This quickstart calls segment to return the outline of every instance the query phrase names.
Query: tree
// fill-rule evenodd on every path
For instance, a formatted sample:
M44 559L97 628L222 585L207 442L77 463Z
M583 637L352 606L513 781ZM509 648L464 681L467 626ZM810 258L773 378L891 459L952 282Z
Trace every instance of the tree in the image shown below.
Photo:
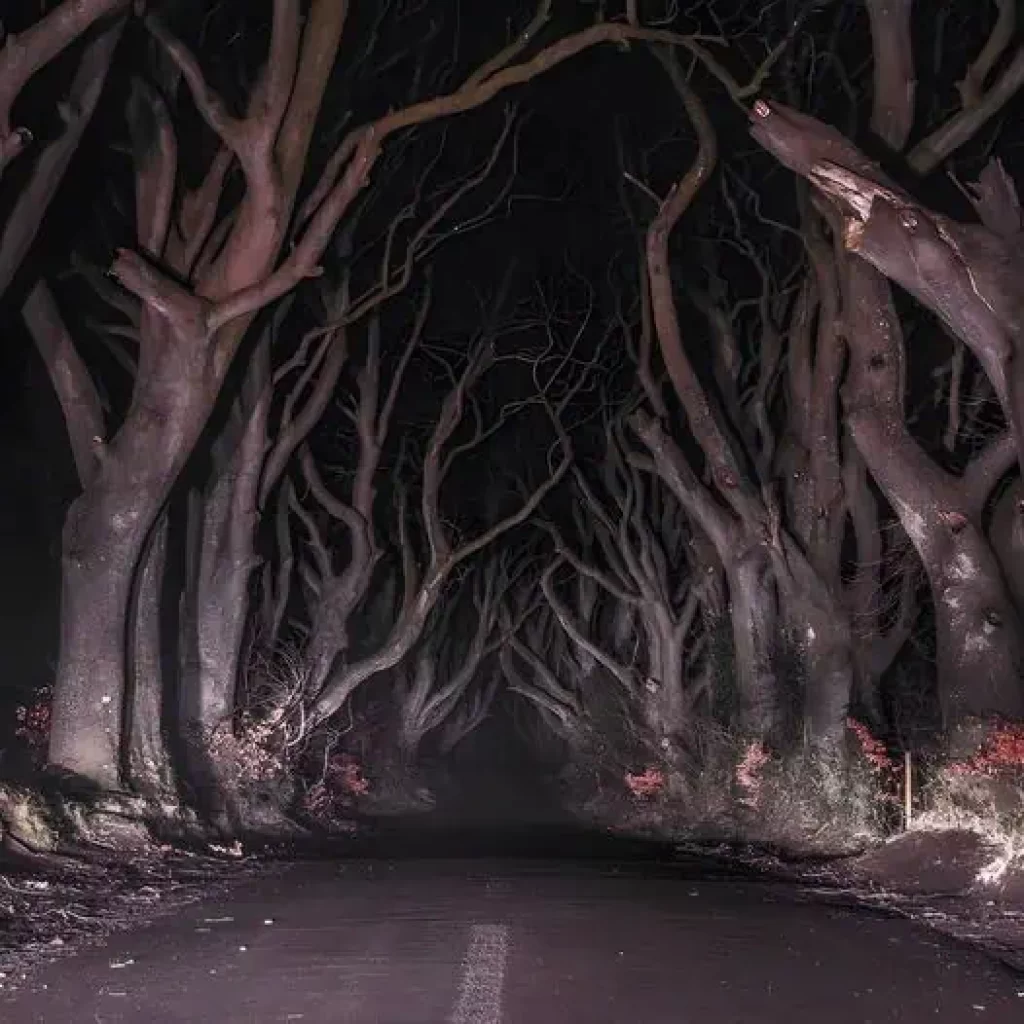
M687 47L739 95L741 90L698 42L686 36L624 24L600 24L559 40L517 63L548 16L549 3L541 3L531 23L504 48L449 92L405 104L348 132L306 188L304 183L314 130L347 23L348 5L314 1L303 22L297 0L275 0L266 58L249 91L244 111L237 116L205 75L199 58L155 11L143 15L143 26L158 46L166 82L137 86L132 117L141 127L135 169L138 248L119 250L110 271L138 308L139 357L128 411L113 435L89 434L95 468L69 513L64 536L61 650L56 683L50 754L52 765L106 788L118 787L124 776L126 684L125 635L147 549L156 552L159 520L217 405L238 354L259 324L260 313L318 272L322 255L370 178L387 141L422 124L469 111L595 45L629 39L657 40ZM205 125L211 152L198 185L188 181L175 127L178 94L184 89ZM333 713L354 683L354 676L318 704L317 717ZM341 319L353 322L368 311L357 304ZM70 432L86 435L77 423Z
M1015 245L987 226L962 226L928 210L899 188L835 129L780 105L759 100L753 109L753 135L787 166L807 178L818 192L837 204L829 222L843 246L835 287L845 319L843 333L852 358L844 395L846 421L859 454L900 517L929 577L936 617L938 685L944 721L954 735L970 722L995 713L1018 718L1024 709L1020 682L1020 626L998 562L984 533L983 516L996 485L1020 456L1016 387L1010 367L1019 337L1018 295L1009 279ZM940 317L975 356L990 382L1011 430L976 450L958 476L932 463L907 431L903 409L904 343L885 277L895 280ZM912 126L913 57L907 32L893 30L886 5L872 5L873 30L892 42L887 64L878 66L873 126L894 149L903 148ZM977 93L990 71L978 65L964 84L964 108L907 157L912 167L925 172L936 164L923 153L950 152L950 122L957 122L957 141L964 142L966 127L979 128L1012 79L1012 64L985 98ZM1009 224L1009 235L1019 229L1019 210L1011 182L993 165L974 192L983 222ZM900 5L899 18L909 19L910 4Z
M984 526L990 508L1019 455L1011 358L1019 332L1019 287L1013 285L1020 210L1008 177L992 164L969 195L986 226L970 228L930 212L868 161L841 133L777 101L759 100L752 109L753 136L784 164L809 180L815 192L799 189L784 209L734 163L725 169L718 203L708 193L720 159L716 128L705 104L665 51L661 55L697 137L692 165L662 199L620 152L623 176L657 212L629 218L645 227L634 353L641 394L627 421L648 452L628 452L629 469L655 474L670 488L702 553L696 563L721 580L709 590L704 616L728 609L730 669L739 687L737 712L724 717L728 729L783 752L798 737L837 752L851 710L886 729L880 682L923 615L934 618L940 703L950 738L974 736L965 726L981 716L1020 716L1018 615ZM962 352L952 371L944 445L952 455L948 469L912 433L901 325L885 282L868 263L901 284L940 317L983 367L1009 427L979 441L961 412ZM876 55L865 80L852 80L838 63L842 94L857 101L871 90L871 130L890 147L902 149L912 128L915 85L910 39L912 4L866 4ZM1017 87L1017 60L1004 53L1014 32L1005 4L991 37L961 88L964 109L913 150L907 160L920 173L965 140L964 125L982 126ZM568 557L576 573L626 605L640 598L619 572L622 538L637 528L632 508L621 526L589 528L619 540L597 544L599 559ZM563 603L555 616L628 691L631 671L611 657L606 630L588 611L575 619ZM812 105L803 83L817 80L811 43L788 51L779 83L793 97ZM557 728L563 728L573 702L551 699L548 687L517 683ZM686 216L698 221L700 261L674 256L670 236ZM860 15L844 7L831 12L835 39ZM917 558L929 582L932 602L921 611ZM591 499L590 516L607 516ZM894 517L907 533L893 533Z

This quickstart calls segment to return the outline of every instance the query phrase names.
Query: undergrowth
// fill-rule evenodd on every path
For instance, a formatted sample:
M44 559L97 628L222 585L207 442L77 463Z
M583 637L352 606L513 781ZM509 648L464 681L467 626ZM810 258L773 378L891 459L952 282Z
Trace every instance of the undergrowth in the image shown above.
M978 882L986 886L998 885L1012 872L1024 872L1024 724L998 723L989 732L981 746L971 756L932 768L922 794L922 809L911 825L916 830L968 830L983 838L992 851L992 859L979 873Z

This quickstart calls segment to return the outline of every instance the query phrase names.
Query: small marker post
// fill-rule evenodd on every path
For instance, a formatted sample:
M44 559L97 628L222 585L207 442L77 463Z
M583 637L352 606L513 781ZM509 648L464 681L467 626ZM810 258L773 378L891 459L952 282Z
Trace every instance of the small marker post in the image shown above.
M910 750L904 750L904 757L903 787L904 793L904 817L905 831L911 827L913 815L912 800L913 789L912 772L912 756Z

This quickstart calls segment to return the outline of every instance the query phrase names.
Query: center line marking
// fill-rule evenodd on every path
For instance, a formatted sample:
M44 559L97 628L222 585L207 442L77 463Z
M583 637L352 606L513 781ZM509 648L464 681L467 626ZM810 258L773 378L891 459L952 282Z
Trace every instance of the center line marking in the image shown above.
M508 949L508 927L504 925L487 924L471 926L469 945L464 962L458 998L448 1024L500 1024L502 1017L502 998Z

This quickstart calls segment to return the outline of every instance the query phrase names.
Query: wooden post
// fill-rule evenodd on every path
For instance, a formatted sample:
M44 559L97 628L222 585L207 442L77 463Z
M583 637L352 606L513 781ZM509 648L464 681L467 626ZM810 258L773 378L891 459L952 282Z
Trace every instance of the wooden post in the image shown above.
M910 750L905 750L904 755L904 819L905 831L911 827L913 815L912 800L913 791L912 780L912 756Z

